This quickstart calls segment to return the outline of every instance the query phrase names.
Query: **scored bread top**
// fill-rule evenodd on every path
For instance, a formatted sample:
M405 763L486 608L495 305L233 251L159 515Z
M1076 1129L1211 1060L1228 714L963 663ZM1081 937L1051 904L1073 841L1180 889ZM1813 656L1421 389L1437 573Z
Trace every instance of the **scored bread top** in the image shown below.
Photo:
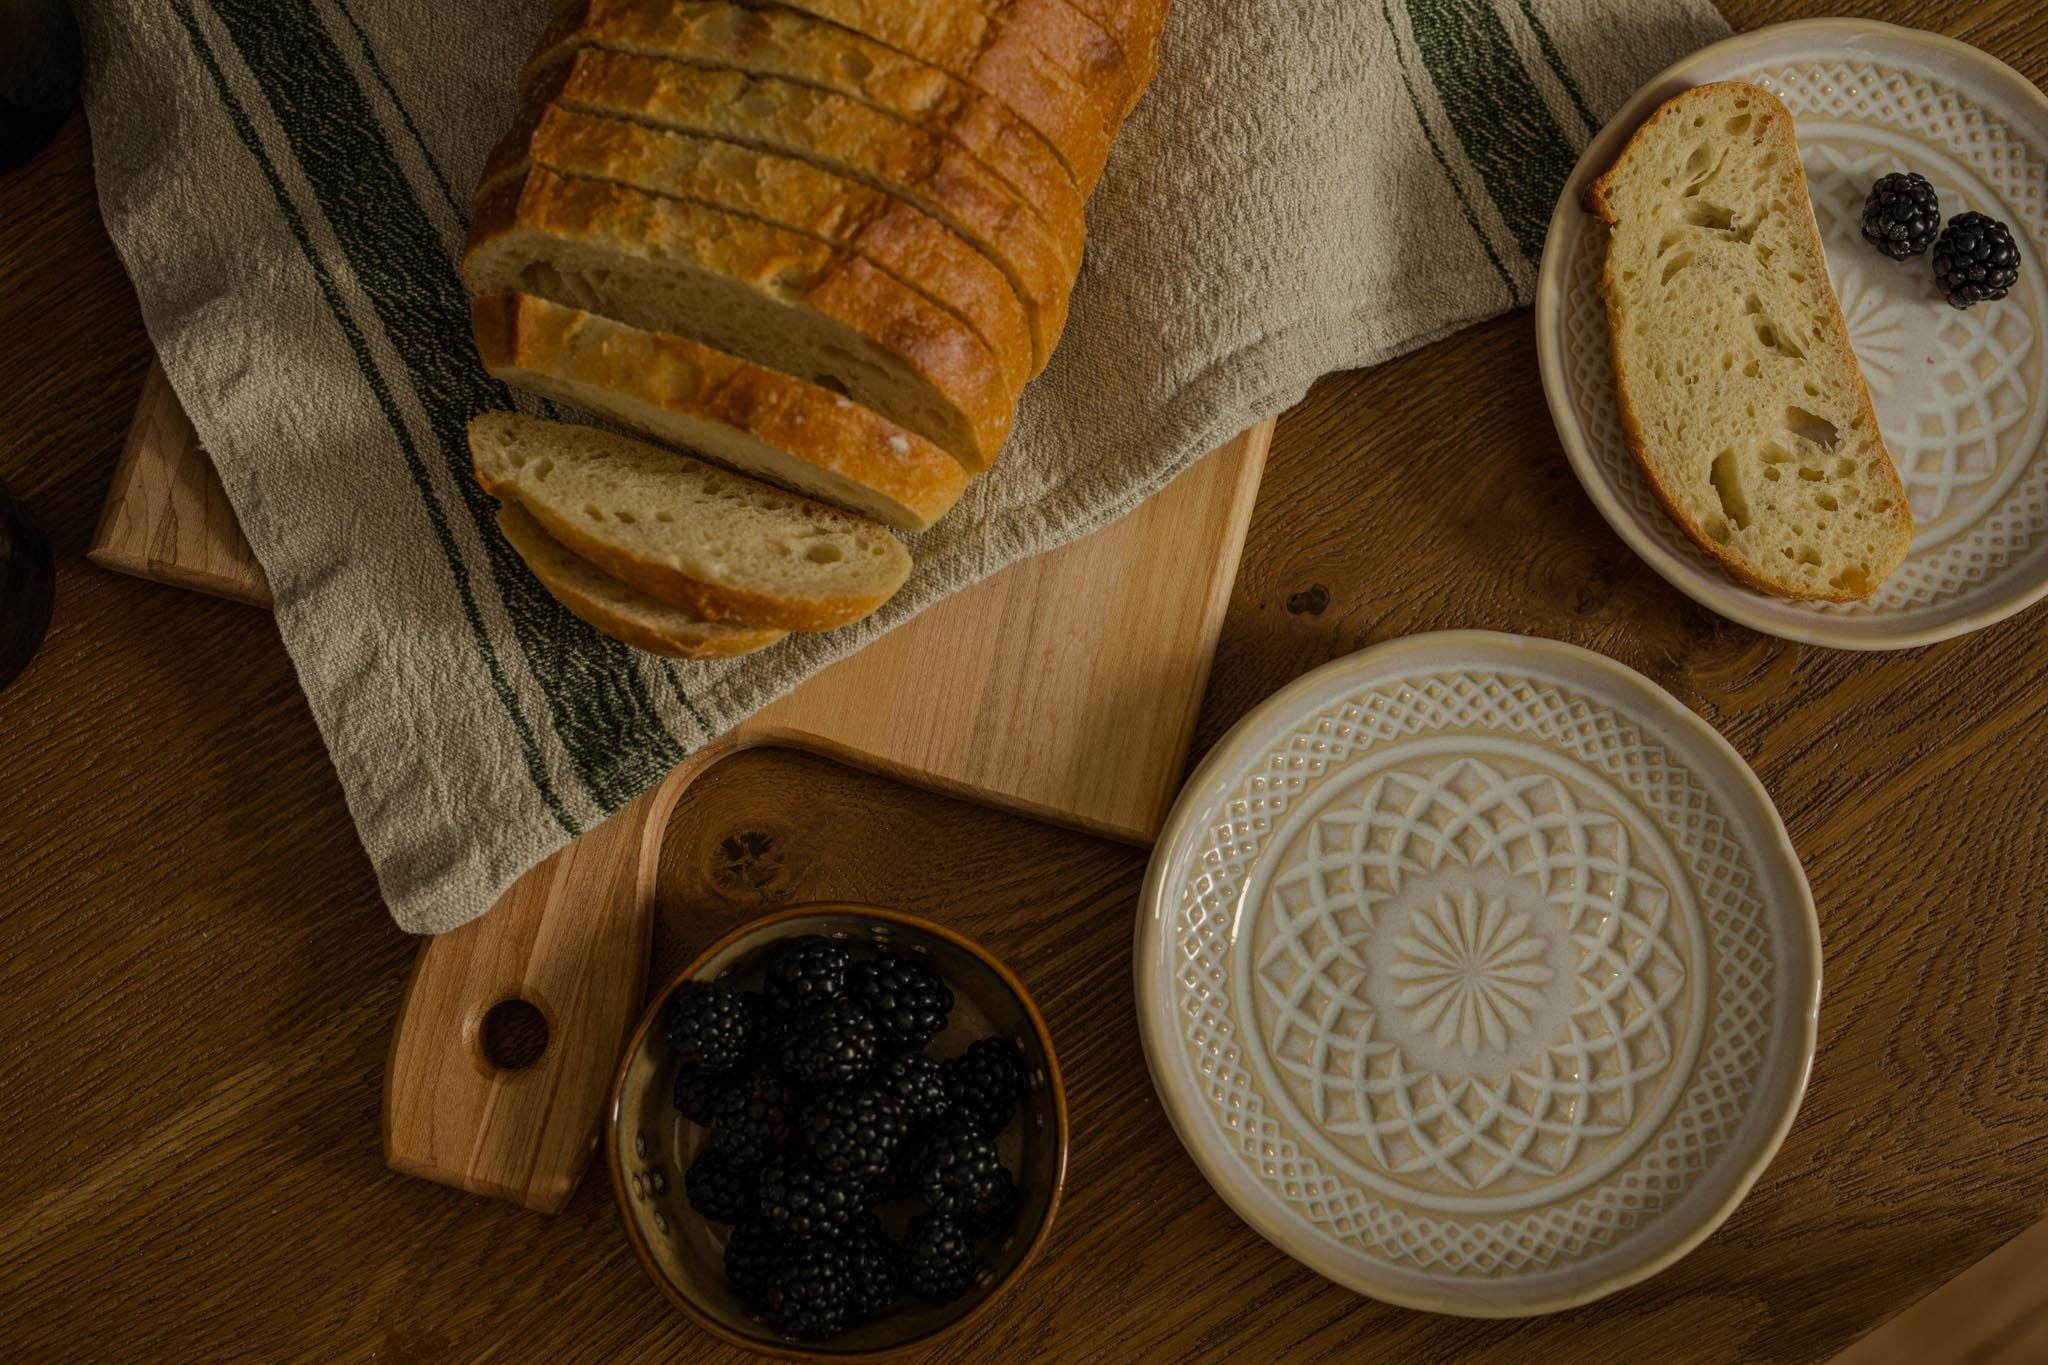
M912 566L907 550L881 527L805 498L676 453L598 429L533 419L512 412L488 412L471 419L468 436L477 481L492 497L521 505L556 542L604 572L661 601L715 621L791 630L828 630L870 614L900 588Z
M1868 596L1905 555L1912 532L1910 509L1882 438L1828 273L1787 108L1761 87L1733 82L1703 86L1674 97L1652 114L1586 196L1587 208L1611 227L1600 287L1607 305L1616 387L1628 444L1664 507L1701 548L1750 586L1788 597L1846 601Z
M501 505L496 520L502 534L550 595L582 620L622 643L654 653L685 659L727 658L760 650L785 638L785 631L708 621L691 611L664 603L606 574L550 538L534 518L516 503Z

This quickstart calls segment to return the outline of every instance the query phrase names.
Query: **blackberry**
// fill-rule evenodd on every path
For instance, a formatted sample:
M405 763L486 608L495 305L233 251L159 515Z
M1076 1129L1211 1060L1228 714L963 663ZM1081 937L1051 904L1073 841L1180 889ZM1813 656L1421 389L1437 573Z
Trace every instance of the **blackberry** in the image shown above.
M941 1064L942 1073L954 1113L968 1116L991 1138L1000 1133L1014 1114L1026 1082L1024 1058L1016 1044L1007 1038L992 1038L977 1040L964 1053Z
M698 1068L684 1067L676 1072L673 1091L675 1107L685 1118L703 1127L711 1126L715 1105L728 1086L728 1077Z
M1981 213L1967 211L1952 218L1934 246L1932 261L1936 283L1952 306L1965 309L1978 302L2001 299L2017 281L2020 257L2014 237L2006 225Z
M684 981L668 1001L666 1034L680 1065L718 1072L730 1070L745 1061L751 1051L755 1028L754 1011L741 994L722 982Z
M753 1216L756 1201L755 1176L750 1165L714 1148L703 1149L686 1171L684 1182L689 1205L704 1217L716 1222L734 1224L745 1222Z
M815 934L795 938L785 947L766 973L765 994L770 1011L786 1021L807 1007L844 996L852 956L845 947Z
M956 1215L974 1233L992 1233L1004 1227L1013 1217L1017 1195L1014 1179L1001 1162L993 1141L974 1125L956 1116L942 1124L928 1141L915 1166L917 1192L933 1212Z
M896 1248L888 1242L873 1215L867 1215L853 1226L841 1243L849 1262L852 1284L849 1323L856 1323L871 1320L891 1308L902 1292L901 1260Z
M880 1181L888 1175L893 1157L908 1135L910 1123L902 1104L886 1090L865 1086L831 1090L811 1101L802 1118L802 1131L813 1156L827 1173L864 1183Z
M759 1311L764 1307L770 1281L786 1248L785 1239L764 1223L752 1222L736 1226L729 1235L724 1248L723 1259L726 1278L740 1300L750 1308Z
M740 1161L758 1163L789 1140L793 1132L796 1102L788 1087L767 1069L758 1069L726 1089L713 1104L710 1111L711 1145Z
M790 1246L776 1261L764 1288L762 1311L773 1327L787 1335L808 1340L825 1340L840 1334L847 1327L854 1296L854 1278L846 1252L830 1242L801 1242Z
M926 1213L911 1220L906 1230L902 1252L904 1282L911 1291L934 1303L947 1303L966 1292L975 1283L976 1269L970 1235L959 1219L944 1213Z
M903 1053L890 1058L881 1064L870 1078L872 1084L892 1094L902 1105L913 1128L936 1122L950 1112L951 1102L943 1082L940 1063L920 1053Z
M1873 185L1862 212L1861 229L1864 239L1893 260L1904 260L1923 253L1935 242L1940 230L1941 216L1936 190L1926 178L1916 173L1906 172L1885 175Z
M819 1086L849 1083L867 1074L878 1058L877 1028L867 1014L851 1001L840 999L812 1005L798 1014L782 1041L779 1054L783 1071L799 1082Z
M857 1182L830 1175L805 1156L784 1154L772 1158L759 1169L756 1186L761 1221L796 1240L826 1237L842 1232L867 1209L867 1191Z
M953 993L943 980L924 963L892 953L853 965L847 977L847 994L874 1019L884 1049L913 1051L919 1049L944 1029L953 1006Z

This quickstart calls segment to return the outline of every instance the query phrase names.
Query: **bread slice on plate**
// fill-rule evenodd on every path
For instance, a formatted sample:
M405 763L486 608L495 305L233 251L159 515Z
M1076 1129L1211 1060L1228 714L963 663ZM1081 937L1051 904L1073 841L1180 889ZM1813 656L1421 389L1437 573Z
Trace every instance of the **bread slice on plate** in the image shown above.
M480 196L461 270L472 294L528 293L658 331L673 333L842 393L934 442L975 471L992 463L1009 431L1018 389L974 330L863 259L783 229L685 201L533 167L525 176Z
M552 540L530 514L514 503L501 506L496 521L505 537L547 591L569 611L602 632L632 647L671 657L700 660L727 658L757 651L785 638L785 631L708 621L693 612L664 603L606 574Z
M503 138L485 166L482 193L523 174L532 165L692 201L797 232L861 257L968 325L988 345L1012 383L1020 388L1039 368L1024 311L1004 274L964 239L904 201L793 158L764 153L730 142L662 131L624 120L585 114L549 105L522 118Z
M1693 541L1745 584L1785 597L1845 602L1869 596L1907 553L1912 533L1911 509L1885 446L1827 269L1788 110L1773 94L1752 84L1729 82L1699 86L1664 103L1637 131L1611 169L1587 189L1587 209L1611 226L1600 286L1607 306L1615 380L1626 439L1660 502Z
M827 630L864 617L892 597L906 579L912 561L903 546L878 525L714 466L605 431L495 411L471 419L468 439L478 482L495 498L521 506L553 540L597 569L672 607L680 607L707 620L786 630Z
M727 466L911 532L926 529L956 503L967 481L961 464L929 442L839 395L670 334L648 331L523 294L483 295L471 303L473 329L482 362L492 375L525 390L599 412L665 441L677 443Z
M948 72L861 35L790 9L757 9L723 0L575 0L555 20L524 68L521 88L530 92L583 47L597 46L636 55L777 78L846 96L952 142L976 158L1046 223L1081 223L1085 191L1045 139L1006 105Z
M1045 218L973 157L946 140L848 97L779 79L587 48L540 85L533 97L581 112L630 120L666 130L732 141L759 150L794 157L902 200L940 222L977 248L1002 270L1028 313L1039 347L1049 351L1060 335L1084 250L1085 220Z

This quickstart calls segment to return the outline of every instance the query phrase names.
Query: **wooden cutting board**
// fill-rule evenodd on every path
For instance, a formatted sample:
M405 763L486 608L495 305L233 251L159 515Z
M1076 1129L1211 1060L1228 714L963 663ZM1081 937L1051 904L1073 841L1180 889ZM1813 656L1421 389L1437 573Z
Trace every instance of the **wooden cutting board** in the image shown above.
M811 750L913 783L1128 841L1151 842L1177 789L1272 433L1270 420L1224 445L1122 521L1077 543L1018 564L947 600L812 679L679 766L664 783L529 872L479 921L423 942L395 1029L386 1077L385 1155L394 1169L553 1212L564 1206L589 1161L618 1048L642 1005L653 921L654 874L663 832L678 797L695 776L737 749L775 744ZM266 607L271 596L205 453L160 368L152 366L89 556L105 567ZM490 1053L487 1015L517 1000L538 1008L547 1040L527 1066Z

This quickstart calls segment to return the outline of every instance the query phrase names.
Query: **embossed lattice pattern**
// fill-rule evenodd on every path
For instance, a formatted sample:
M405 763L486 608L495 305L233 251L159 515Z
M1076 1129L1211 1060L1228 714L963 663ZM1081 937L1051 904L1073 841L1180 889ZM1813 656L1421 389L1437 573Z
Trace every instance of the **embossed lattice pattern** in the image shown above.
M1621 820L1590 806L1553 773L1508 771L1476 758L1459 758L1427 773L1396 768L1323 794L1304 835L1306 854L1275 879L1263 904L1244 911L1261 943L1255 983L1277 1018L1259 1045L1307 1088L1313 1124L1325 1134L1361 1140L1375 1165L1429 1206L1432 1194L1488 1191L1511 1175L1527 1176L1518 1204L1546 1203L1545 1182L1579 1165L1588 1144L1624 1136L1640 1138L1641 1091L1661 1079L1676 1055L1686 944L1674 935L1673 896ZM1401 899L1405 883L1450 867L1493 866L1527 884L1579 951L1575 983L1556 980L1530 916L1472 892L1413 911L1406 925L1376 924L1378 910ZM1468 1062L1534 1029L1546 989L1566 1003L1559 1037L1544 1040L1536 1065L1493 1069ZM1398 1037L1430 1030L1464 1054L1465 1066L1418 1065ZM1391 1003L1404 1018L1385 1020L1368 993L1368 959L1393 958L1392 977L1407 983Z
M2014 225L2030 271L2044 264L2040 244L2048 239L2048 166L2007 126L1924 73L1868 63L1826 61L1764 67L1730 76L1769 87L1796 114L1817 217L1829 239L1830 269L1852 325L1852 338L1882 409L1882 387L1902 377L1886 364L1900 352L1897 319L1885 316L1887 302L1936 319L1947 355L1945 382L1914 381L1934 400L1919 407L1910 423L1888 422L1883 429L1920 520L1914 550L1869 600L1846 604L1782 603L1786 610L1868 617L1939 608L1979 593L2048 533L2048 459L2037 431L2048 409L2048 357L2035 342L2040 321L2017 293L1997 309L1935 310L1922 265L1880 276L1863 267L1850 243L1862 195L1878 168L1924 168L1940 184L1942 164L1957 165L1981 184L1990 202L1968 203ZM1606 320L1596 285L1605 249L1598 233L1587 232L1570 267L1564 326L1567 386L1591 453L1640 526L1681 561L1706 574L1719 574L1662 512L1626 448L1614 399ZM1865 125L1871 135L1836 148L1832 128L1816 136L1809 126L1834 119ZM2036 433L2031 441L2000 440L2021 426ZM1952 191L1943 195L1945 214L1965 207Z
M1498 1276L1586 1258L1626 1237L1700 1178L1745 1118L1764 1053L1775 967L1772 937L1746 856L1718 803L1669 752L1623 715L1552 679L1528 673L1458 672L1396 678L1337 703L1295 729L1222 805L1222 817L1206 831L1203 857L1177 892L1178 1001L1188 1059L1218 1122L1246 1164L1274 1198L1327 1235L1395 1268L1440 1274ZM1669 841L1701 907L1712 1000L1706 1034L1681 1096L1663 1125L1617 1169L1572 1197L1538 1209L1496 1216L1448 1216L1415 1210L1367 1191L1323 1161L1308 1139L1266 1102L1248 1066L1249 1039L1236 1015L1230 950L1233 922L1247 879L1292 806L1310 795L1329 771L1368 747L1429 735L1477 733L1531 741L1613 783Z

